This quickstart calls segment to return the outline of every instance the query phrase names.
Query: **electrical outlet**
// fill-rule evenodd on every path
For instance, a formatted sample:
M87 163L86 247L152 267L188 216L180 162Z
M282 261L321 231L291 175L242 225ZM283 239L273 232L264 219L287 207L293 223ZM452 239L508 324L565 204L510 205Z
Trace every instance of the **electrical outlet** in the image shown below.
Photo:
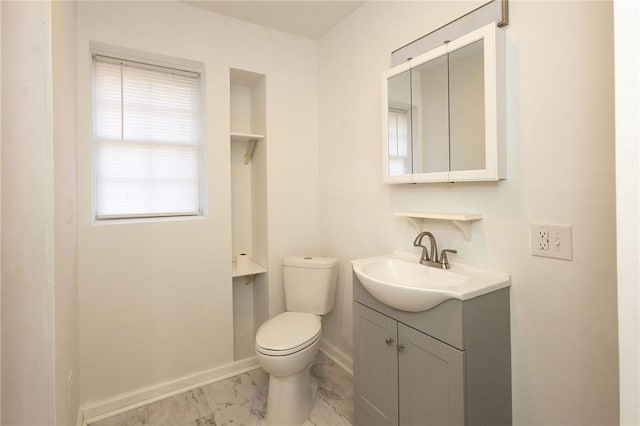
M567 260L572 260L572 238L571 225L554 225L532 224L530 229L531 233L531 251L532 255L537 256L548 257Z
M537 248L540 252L541 251L549 250L549 243L548 239L541 240L541 239L537 241Z
M539 226L535 229L533 228L534 224L531 231L532 237L532 253L536 254L536 252L540 253L549 250L549 233L546 229Z

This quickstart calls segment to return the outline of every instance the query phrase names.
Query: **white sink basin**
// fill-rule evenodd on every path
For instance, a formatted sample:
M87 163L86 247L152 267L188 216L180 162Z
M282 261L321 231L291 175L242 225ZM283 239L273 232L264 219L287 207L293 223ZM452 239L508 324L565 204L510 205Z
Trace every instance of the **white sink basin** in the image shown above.
M449 299L466 300L510 285L510 276L505 273L495 272L457 263L451 262L451 269L447 270L440 269L420 264L415 256L409 257L403 254L395 254L381 256L351 261L354 272L367 291L378 300L389 306L402 311L416 312L428 310Z

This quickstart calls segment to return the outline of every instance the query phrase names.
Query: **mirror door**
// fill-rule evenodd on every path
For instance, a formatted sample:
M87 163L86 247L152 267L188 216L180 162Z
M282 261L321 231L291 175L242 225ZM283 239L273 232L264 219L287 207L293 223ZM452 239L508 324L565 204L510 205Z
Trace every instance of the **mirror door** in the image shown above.
M478 40L449 53L449 112L450 134L449 144L450 154L450 171L476 170L485 169L485 139L484 44L483 40Z
M405 176L413 174L412 161L413 156L412 149L412 120L411 79L410 69L401 73L391 77L387 81L387 138L388 142L387 147L387 168L389 176Z
M413 122L413 170L415 174L437 173L439 175L430 175L431 181L440 180L446 181L449 168L449 145L448 72L447 55L445 54L421 64L411 69L411 86L413 109L416 118Z

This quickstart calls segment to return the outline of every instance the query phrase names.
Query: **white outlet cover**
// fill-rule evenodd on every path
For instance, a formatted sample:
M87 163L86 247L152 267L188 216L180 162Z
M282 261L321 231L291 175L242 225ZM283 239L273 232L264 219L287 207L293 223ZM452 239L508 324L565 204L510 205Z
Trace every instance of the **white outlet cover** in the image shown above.
M572 225L532 224L530 228L531 242L531 255L536 256L547 257L566 260L572 260ZM541 235L545 235L545 231L548 236L548 241L544 241ZM547 246L547 244L541 244L541 242L548 242L548 250L540 247Z

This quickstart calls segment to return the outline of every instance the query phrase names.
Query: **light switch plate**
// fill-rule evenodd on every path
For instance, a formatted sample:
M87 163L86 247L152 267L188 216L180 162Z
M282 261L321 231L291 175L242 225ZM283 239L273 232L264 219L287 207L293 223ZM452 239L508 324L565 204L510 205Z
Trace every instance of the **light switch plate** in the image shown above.
M532 224L530 228L531 232L531 251L532 255L546 257L568 260L572 260L572 229L571 225Z

